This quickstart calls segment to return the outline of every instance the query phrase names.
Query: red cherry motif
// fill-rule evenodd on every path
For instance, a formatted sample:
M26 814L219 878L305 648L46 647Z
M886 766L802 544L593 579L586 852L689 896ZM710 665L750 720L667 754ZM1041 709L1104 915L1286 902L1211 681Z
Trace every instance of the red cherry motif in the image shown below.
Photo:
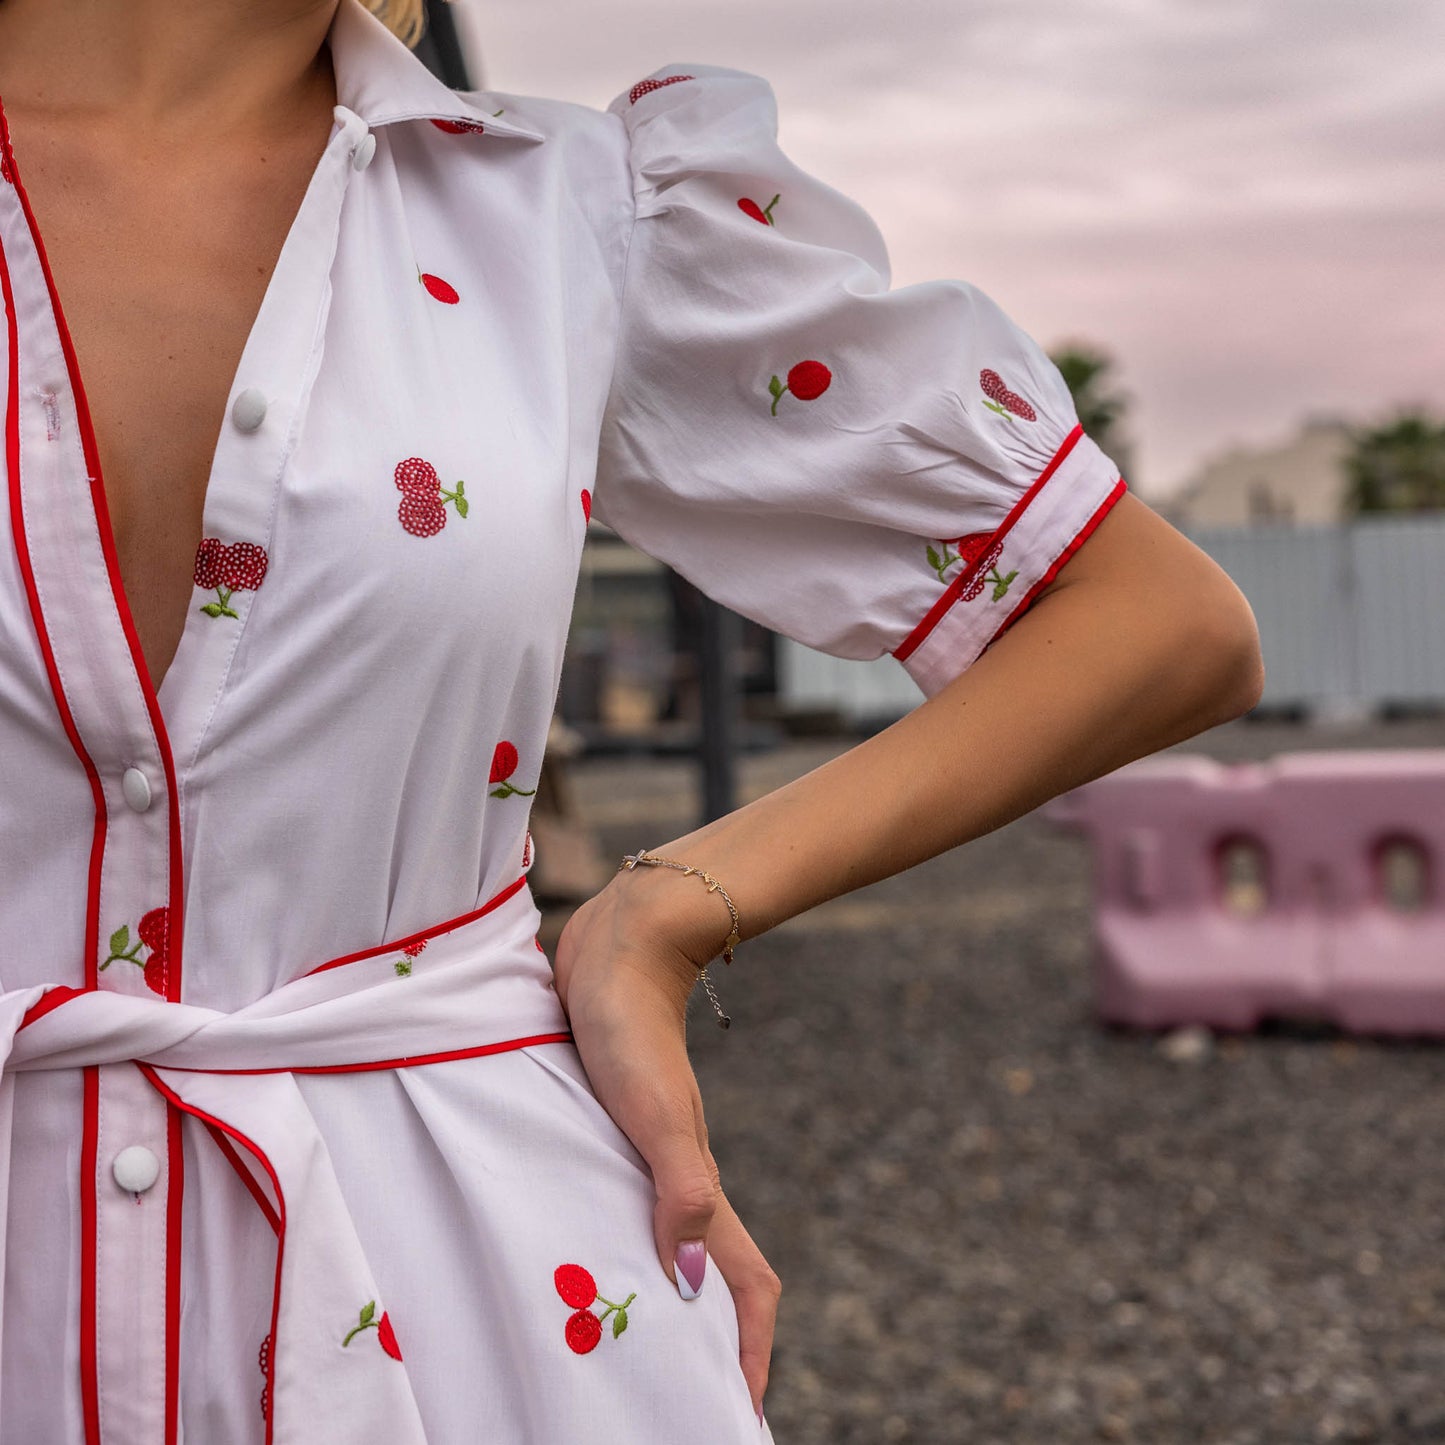
M771 225L775 224L770 213L780 198L780 193L774 195L766 208L762 208L753 200L745 197L738 200L737 204L742 211L752 218L764 224Z
M963 569L966 573L979 558L993 535L993 531L981 531L956 538L943 539L941 552L930 544L926 549L927 559L942 583L945 579L945 575L951 567L960 562L964 564Z
M402 977L409 976L412 971L412 961L426 948L428 940L424 939L405 946L402 951L403 956L394 962L394 970L397 975Z
M1004 575L999 574L997 563L1003 549L1003 541L999 540L987 548L977 565L977 571L961 594L961 601L971 601L981 593L988 582L993 582L991 600L997 602L1005 596L1013 580L1017 575L1017 568Z
M832 372L820 361L809 359L798 362L788 371L786 385L775 375L770 379L769 390L773 398L771 413L776 417L778 402L785 393L790 393L799 399L807 401L815 399L828 389L832 379Z
M395 486L404 492L426 495L435 495L440 487L440 480L434 467L429 463L419 458L408 458L397 464L394 473Z
M403 1357L396 1339L395 1334L387 1313L383 1312L378 1327L378 1336L380 1344L385 1353L397 1361L401 1361Z
M588 1270L576 1264L567 1263L558 1266L554 1273L554 1285L558 1294L564 1302L576 1310L588 1310L597 1298L598 1292L594 1278Z
M615 1340L628 1328L627 1309L636 1298L635 1292L619 1305L599 1296L593 1275L582 1266L569 1263L558 1266L554 1273L554 1287L564 1303L574 1310L564 1326L564 1335L569 1348L579 1355L588 1353L596 1347L602 1336L602 1324L609 1316L613 1317L612 1333ZM607 1307L600 1315L592 1313L591 1305L599 1302Z
M433 274L418 271L418 278L429 294L440 302L451 305L457 304L460 298L456 290L445 280Z
M267 1378L260 1397L260 1406L263 1420L269 1420L270 1396L270 1375L269 1370L271 1337L269 1333L263 1340L258 1355L258 1363L261 1373Z
M413 535L423 537L434 535L443 529L447 519L444 503L437 496L431 498L410 494L403 498L398 507L398 516L404 529Z
M265 548L250 542L238 542L228 546L215 537L202 539L198 547L193 572L194 583L203 589L217 591L217 600L203 605L199 610L213 618L224 616L235 618L239 615L228 605L234 592L244 590L255 591L260 587L267 573L269 561Z
M351 1328L342 1341L343 1347L347 1347L355 1336L369 1329L376 1328L381 1347L386 1354L400 1362L402 1356L388 1314L384 1312L377 1319L375 1301L372 1300L362 1307L357 1324Z
M1007 388L999 374L991 369L986 368L980 372L980 385L986 396L991 399L984 404L1001 415L1010 415L1031 423L1037 419L1037 413L1027 401Z
M519 756L516 747L509 741L503 740L496 745L490 771L489 783L497 785L491 789L490 796L497 798L504 798L514 795L532 796L536 790L521 789L509 781L518 766Z
M135 943L131 942L129 926L124 924L110 935L108 956L98 967L104 971L113 961L124 960L142 968L144 981L153 992L165 997L167 992L168 940L168 908L163 906L149 911L142 917L137 927ZM138 955L143 946L150 950L149 958L142 960Z
M602 1327L599 1318L589 1310L580 1309L567 1319L565 1330L565 1338L569 1347L578 1355L589 1353L599 1342L602 1335Z
M696 77L688 75L678 75L659 79L655 78L649 78L635 84L629 92L630 103L634 104L645 95L657 89L683 81L691 80Z
M482 123L467 119L454 120L450 119L433 118L431 122L436 128L450 134L479 133L484 133L485 128Z
M398 506L398 517L404 529L415 536L426 537L440 532L447 522L446 502L454 502L459 517L466 518L469 509L464 482L458 481L454 492L443 488L435 468L423 459L412 457L399 462L394 470L394 483L404 494Z
M585 522L590 522L592 507L592 495L589 489L583 488L580 494L582 508Z

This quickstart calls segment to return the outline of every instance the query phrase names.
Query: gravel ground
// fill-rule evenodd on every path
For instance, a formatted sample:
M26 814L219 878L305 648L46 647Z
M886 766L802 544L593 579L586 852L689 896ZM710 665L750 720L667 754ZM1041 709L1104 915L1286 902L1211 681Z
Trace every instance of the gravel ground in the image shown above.
M1346 1037L1317 1025L1271 1025L1256 1034L1178 1039L1101 1028L1091 1016L1088 844L1031 815L909 873L831 903L741 948L723 993L735 1026L723 1035L699 1006L690 1039L729 1196L785 1282L767 1411L778 1444L1061 1445L1100 1441L1222 1445L1445 1441L1445 1045ZM673 762L608 760L578 766L577 793L611 854L685 831L693 804L689 769ZM1317 747L1445 746L1445 719L1322 729L1249 719L1219 727L1181 747L1233 760ZM744 764L748 797L810 768L844 744L795 745Z

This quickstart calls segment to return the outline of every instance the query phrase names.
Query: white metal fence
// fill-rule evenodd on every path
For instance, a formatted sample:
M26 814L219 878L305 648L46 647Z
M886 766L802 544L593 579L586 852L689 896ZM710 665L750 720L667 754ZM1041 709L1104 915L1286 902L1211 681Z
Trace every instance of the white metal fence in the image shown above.
M1366 517L1338 526L1302 526L1268 522L1246 528L1187 528L1187 535L1231 576L1249 600L1259 626L1267 677L1260 708L1301 707L1313 713L1371 711L1388 704L1445 705L1445 516L1420 515ZM784 639L780 643L780 690L783 703L797 708L835 708L851 722L872 722L900 716L921 700L914 683L892 658L862 663L831 658Z

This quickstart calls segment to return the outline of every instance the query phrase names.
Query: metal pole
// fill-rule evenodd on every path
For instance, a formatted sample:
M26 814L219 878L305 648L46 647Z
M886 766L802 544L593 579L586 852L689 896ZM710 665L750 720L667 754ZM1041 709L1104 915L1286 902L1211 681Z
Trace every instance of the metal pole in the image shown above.
M740 634L738 615L709 598L700 595L701 606L698 656L701 721L699 743L702 791L702 822L707 823L733 810L735 803L735 751L739 700L734 665Z
M474 88L469 76L468 66L454 18L445 0L426 0L426 25L421 41L417 44L416 53L445 84L454 89L463 90Z

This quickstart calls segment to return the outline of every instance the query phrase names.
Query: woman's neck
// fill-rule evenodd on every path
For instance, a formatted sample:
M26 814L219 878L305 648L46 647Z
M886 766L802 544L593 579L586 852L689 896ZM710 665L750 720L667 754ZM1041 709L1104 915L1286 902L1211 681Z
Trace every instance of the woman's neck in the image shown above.
M324 41L339 0L0 0L0 91L9 106L61 115L88 114L92 122L170 131L187 129L198 139L230 132L240 137L275 130L316 104L318 90L332 91L333 81Z

